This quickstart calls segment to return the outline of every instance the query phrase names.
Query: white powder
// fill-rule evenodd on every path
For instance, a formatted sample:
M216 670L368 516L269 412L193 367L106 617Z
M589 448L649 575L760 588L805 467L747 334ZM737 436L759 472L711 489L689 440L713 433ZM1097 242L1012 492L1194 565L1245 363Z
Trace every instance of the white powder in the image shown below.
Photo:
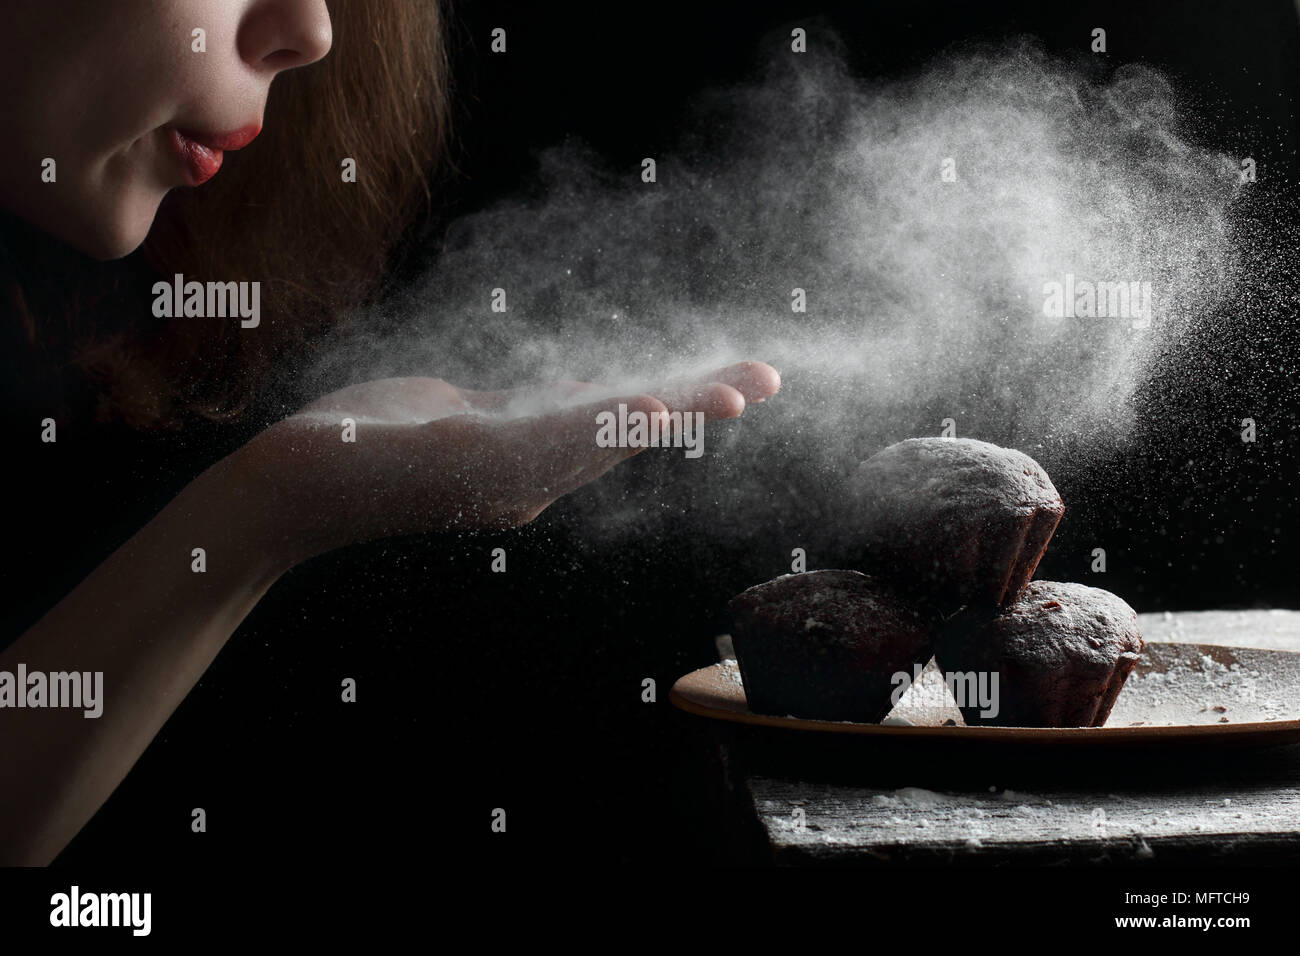
M1143 664L1130 676L1106 725L1110 726L1265 722L1300 718L1300 703L1292 694L1300 678L1300 655L1265 655L1260 651L1219 651L1220 655L1236 654L1252 663L1244 667L1240 661L1225 662L1205 654L1176 651L1151 643L1143 653L1148 658L1158 654L1162 661L1161 669L1147 670ZM1270 671L1266 676L1259 665L1262 660Z
M298 372L321 392L349 382L394 375L436 375L467 387L492 389L564 379L606 382L619 392L743 358L771 362L783 373L784 391L737 427L711 429L709 486L683 480L629 496L620 471L588 491L592 531L639 533L706 500L690 517L720 536L835 503L839 482L858 461L898 438L935 434L946 414L958 417L961 434L1024 449L1057 478L1074 462L1121 453L1156 365L1168 372L1235 287L1240 265L1231 235L1240 184L1235 160L1185 138L1177 96L1162 75L1128 64L1101 83L1027 45L943 57L913 79L883 84L854 78L825 42L803 57L780 56L757 82L704 94L692 115L711 145L661 154L653 185L572 145L540 156L540 199L506 201L458 222L425 280L354 325L350 339L330 343L320 367ZM1153 315L1146 329L1116 318L1048 319L1043 288L1069 274L1089 281L1151 283ZM791 311L795 288L807 294L807 312ZM492 311L492 289L505 290L506 311ZM956 180L940 178L946 158L955 160ZM798 461L802 479L789 480L789 461Z

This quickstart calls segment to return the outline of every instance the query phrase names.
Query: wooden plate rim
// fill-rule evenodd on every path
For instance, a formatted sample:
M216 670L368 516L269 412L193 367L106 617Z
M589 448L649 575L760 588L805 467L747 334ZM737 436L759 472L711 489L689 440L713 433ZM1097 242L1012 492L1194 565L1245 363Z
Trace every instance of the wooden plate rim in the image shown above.
M1186 724L1108 727L1040 728L1030 727L904 726L834 721L756 714L746 710L726 710L703 704L680 692L684 682L714 670L723 665L716 663L679 677L670 690L669 701L682 711L707 718L742 724L825 733L845 733L871 736L1038 742L1063 741L1126 741L1175 738L1184 739L1227 738L1251 735L1300 740L1300 719L1217 724ZM1257 654L1297 654L1284 650L1172 642L1159 642L1162 648L1181 648L1202 653L1212 650L1219 652L1244 651Z

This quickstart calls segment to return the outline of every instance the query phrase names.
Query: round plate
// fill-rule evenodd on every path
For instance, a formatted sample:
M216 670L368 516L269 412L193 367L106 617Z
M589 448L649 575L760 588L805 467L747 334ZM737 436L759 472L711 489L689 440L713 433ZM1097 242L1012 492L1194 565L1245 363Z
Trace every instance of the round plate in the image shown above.
M1205 743L1264 745L1300 742L1300 653L1213 645L1151 642L1145 645L1140 661L1128 679L1104 727L1061 728L966 726L933 660L881 724L838 722L750 713L735 660L724 661L683 676L673 685L669 701L687 712L723 721L826 733L1040 743L1167 743L1182 739Z

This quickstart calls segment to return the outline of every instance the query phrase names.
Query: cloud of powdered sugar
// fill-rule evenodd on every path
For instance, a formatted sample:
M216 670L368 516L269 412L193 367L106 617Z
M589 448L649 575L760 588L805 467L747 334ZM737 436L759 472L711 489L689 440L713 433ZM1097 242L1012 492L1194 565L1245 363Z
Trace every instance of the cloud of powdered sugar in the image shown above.
M1155 365L1169 366L1232 290L1239 267L1230 232L1240 168L1233 158L1192 144L1175 89L1155 70L1127 64L1099 79L1025 44L947 54L918 75L888 83L856 79L836 55L780 56L751 84L703 94L694 105L677 154L657 156L657 182L642 183L640 167L613 170L579 146L557 147L540 155L540 198L503 202L454 224L429 276L337 348L312 376L323 388L389 375L434 375L477 389L567 379L607 382L624 394L671 375L749 358L770 362L783 374L783 391L737 421L710 424L702 459L686 460L679 449L651 450L580 496L603 528L644 529L667 514L730 526L828 514L851 466L890 442L938 432L951 417L959 434L1023 448L1056 474L1080 457L1123 446L1140 411L1138 398ZM1045 316L1047 287L1072 282L1150 284L1146 318ZM506 312L491 311L492 289L506 290ZM792 311L794 289L805 290L806 312Z

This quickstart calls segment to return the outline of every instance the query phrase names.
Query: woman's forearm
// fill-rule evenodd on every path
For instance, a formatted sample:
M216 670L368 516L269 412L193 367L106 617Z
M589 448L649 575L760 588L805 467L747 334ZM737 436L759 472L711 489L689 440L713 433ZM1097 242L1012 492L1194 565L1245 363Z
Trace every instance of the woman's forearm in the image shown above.
M289 565L277 557L263 519L263 503L237 455L229 457L206 471L0 656L0 672L53 672L102 672L102 715L89 718L81 707L0 707L0 761L4 782L0 789L0 865L45 865L53 859L107 799L250 610ZM195 548L203 548L206 570L194 571Z

